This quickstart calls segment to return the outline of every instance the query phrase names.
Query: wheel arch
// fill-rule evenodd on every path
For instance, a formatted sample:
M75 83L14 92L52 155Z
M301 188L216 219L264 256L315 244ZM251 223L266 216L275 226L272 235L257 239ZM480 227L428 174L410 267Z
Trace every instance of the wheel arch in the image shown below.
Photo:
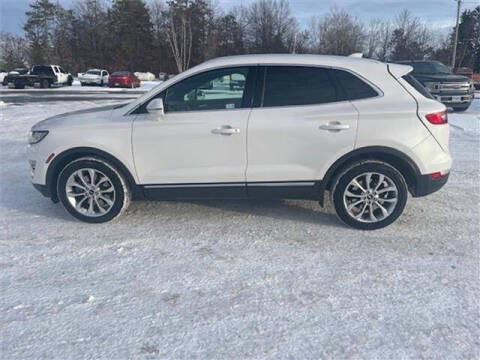
M319 190L320 194L320 202L323 206L324 194L325 190L331 190L336 177L344 168L357 161L371 159L385 162L397 169L404 177L409 190L413 194L415 194L415 190L418 184L418 180L421 174L420 170L413 160L410 157L396 149L382 146L370 146L356 149L344 155L334 162L327 171L320 184Z
M77 147L65 151L57 155L52 161L52 162L48 168L46 176L46 184L51 198L53 202L58 202L57 185L58 176L63 168L69 163L82 157L90 156L99 158L109 163L119 170L124 177L132 193L132 197L136 199L143 198L143 193L137 184L132 174L124 164L114 156L102 150L89 147Z

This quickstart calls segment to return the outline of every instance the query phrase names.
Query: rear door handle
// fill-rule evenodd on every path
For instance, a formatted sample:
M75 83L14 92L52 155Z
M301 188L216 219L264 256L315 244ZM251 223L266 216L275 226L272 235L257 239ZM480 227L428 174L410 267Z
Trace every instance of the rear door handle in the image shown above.
M346 124L343 124L337 121L332 121L334 122L330 122L327 124L320 125L319 128L321 130L325 130L334 132L338 132L344 130L346 130L350 128L350 125Z
M241 133L239 128L233 128L229 125L224 125L219 128L212 129L211 132L212 134L221 135L229 135Z

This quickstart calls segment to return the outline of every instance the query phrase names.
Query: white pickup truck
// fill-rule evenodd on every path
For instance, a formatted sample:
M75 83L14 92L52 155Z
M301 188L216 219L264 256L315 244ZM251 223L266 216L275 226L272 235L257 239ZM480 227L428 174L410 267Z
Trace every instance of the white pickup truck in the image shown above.
M108 84L109 74L107 70L101 69L89 69L87 72L78 74L78 80L80 81L81 85L81 86L92 85L97 85L101 86L106 85Z

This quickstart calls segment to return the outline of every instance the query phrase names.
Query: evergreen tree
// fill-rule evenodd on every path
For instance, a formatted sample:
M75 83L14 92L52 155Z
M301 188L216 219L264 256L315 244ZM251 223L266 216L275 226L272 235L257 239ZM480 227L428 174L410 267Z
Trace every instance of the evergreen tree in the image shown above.
M55 23L55 19L56 5L49 0L34 0L30 5L30 10L26 12L27 17L27 21L24 26L25 35L30 44L30 60L32 64L45 63L50 61L52 52L52 43L53 31Z
M142 0L114 0L112 7L109 11L109 34L110 56L112 60L111 70L147 71L152 65L153 60L151 50L153 42L153 29L146 3Z

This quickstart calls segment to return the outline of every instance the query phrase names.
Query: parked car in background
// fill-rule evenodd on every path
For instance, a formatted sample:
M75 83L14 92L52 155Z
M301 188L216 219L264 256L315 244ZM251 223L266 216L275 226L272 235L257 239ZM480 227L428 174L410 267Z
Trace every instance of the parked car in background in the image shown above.
M460 75L465 76L472 79L473 71L471 68L465 67L454 68L454 72L456 75Z
M436 61L413 60L411 61L399 61L398 63L412 66L413 70L412 74L422 85L426 87L435 99L456 111L463 111L467 110L474 98L474 91L473 80L463 75L456 75L446 66L440 62Z
M108 86L111 87L134 88L139 87L141 82L133 73L124 71L119 71L121 72L115 72L110 75L108 83Z
M2 85L7 86L10 78L13 76L26 74L28 73L28 69L26 68L16 68L11 71L4 77L2 81Z
M155 80L155 76L153 73L149 72L134 72L134 75L141 81L153 81Z
M480 90L480 73L474 73L473 72L472 77L474 84L475 89Z
M82 86L92 85L103 86L108 84L109 74L107 70L101 69L91 69L87 71L88 72L78 74L78 79Z
M33 184L42 194L62 203L66 210L79 219L93 224L112 220L126 210L131 199L153 199L157 200L190 199L288 198L314 200L323 204L326 190L330 192L338 217L348 225L365 230L380 229L396 220L404 210L409 192L415 197L425 196L439 189L447 182L452 161L449 152L449 128L445 106L432 98L419 82L410 75L411 67L366 59L332 56L286 54L235 56L210 60L180 74L130 103L80 111L57 116L38 123L31 129L28 152Z
M28 74L20 75L15 75L9 76L8 83L8 87L24 89L27 86L31 86L43 88L49 88L53 85L60 85L71 86L73 82L73 78L71 74L65 71L61 66L55 65L35 65Z
M8 72L6 70L0 69L0 81L2 84L4 79L8 74Z

